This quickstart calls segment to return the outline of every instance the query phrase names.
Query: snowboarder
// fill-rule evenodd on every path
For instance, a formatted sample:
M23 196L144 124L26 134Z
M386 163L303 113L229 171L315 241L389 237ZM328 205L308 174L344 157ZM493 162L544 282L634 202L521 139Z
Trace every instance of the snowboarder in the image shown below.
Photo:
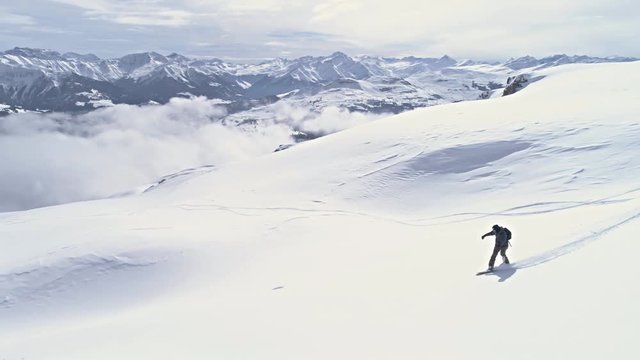
M509 264L509 260L506 255L506 252L509 246L510 232L507 228L497 225L493 225L492 229L493 230L481 236L483 240L486 236L495 236L495 243L492 255L489 262L489 266L487 271L493 271L495 261L498 253L500 253L505 264Z

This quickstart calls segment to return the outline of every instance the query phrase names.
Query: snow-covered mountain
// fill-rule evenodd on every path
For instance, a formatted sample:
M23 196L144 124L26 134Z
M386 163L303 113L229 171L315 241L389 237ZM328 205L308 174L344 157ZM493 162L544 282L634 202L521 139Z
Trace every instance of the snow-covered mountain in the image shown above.
M513 58L504 63L505 66L515 70L530 68L537 68L537 69L567 64L582 63L592 63L615 62L629 62L639 60L635 58L614 56L602 58L579 55L569 56L564 54L560 54L539 59L529 56L522 57L513 59Z
M283 151L222 166L188 170L165 177L139 195L0 214L0 354L7 359L237 359L639 359L640 301L637 233L640 229L640 124L640 86L640 62L618 64L567 65L536 70L533 77L541 78L512 96L417 109L301 144ZM512 230L511 266L501 265L494 274L478 277L473 274L485 268L494 240L479 238L497 222Z
M505 86L508 77L526 69L578 62L617 62L634 60L629 58L599 58L559 55L538 60L530 57L509 60L504 64L491 64L466 60L457 61L447 56L436 58L405 57L400 59L364 56L352 57L340 52L324 57L304 57L292 60L276 59L259 64L234 64L215 59L191 59L176 53L166 56L153 52L131 54L115 59L102 59L92 54L60 53L49 50L22 48L14 48L0 54L0 103L7 106L2 112L16 111L20 109L35 111L86 111L112 104L148 104L165 103L174 97L205 96L225 103L230 114L286 99L291 102L317 109L337 104L349 110L383 113L397 113L414 108L491 96L491 91Z

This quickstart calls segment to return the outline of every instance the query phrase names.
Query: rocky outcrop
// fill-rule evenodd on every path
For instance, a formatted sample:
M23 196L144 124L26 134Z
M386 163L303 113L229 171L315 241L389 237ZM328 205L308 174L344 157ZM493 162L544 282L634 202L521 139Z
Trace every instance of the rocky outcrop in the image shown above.
M507 85L503 92L503 96L507 96L513 94L527 86L529 82L530 78L530 74L523 74L507 78Z

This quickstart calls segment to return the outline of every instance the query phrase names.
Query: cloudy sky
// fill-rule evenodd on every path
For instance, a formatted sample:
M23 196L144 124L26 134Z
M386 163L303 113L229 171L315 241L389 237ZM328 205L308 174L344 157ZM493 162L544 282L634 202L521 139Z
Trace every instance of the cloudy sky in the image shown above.
M232 0L32 0L18 1L0 0L0 49L24 46L85 53L91 52L103 57L117 57L127 53L152 50L167 54L173 52L194 56L210 56L233 60L257 60L265 58L328 54L339 50L350 54L439 56L446 53L455 57L498 60L528 54L540 56L562 53L575 54L640 56L640 3L636 0L436 0Z

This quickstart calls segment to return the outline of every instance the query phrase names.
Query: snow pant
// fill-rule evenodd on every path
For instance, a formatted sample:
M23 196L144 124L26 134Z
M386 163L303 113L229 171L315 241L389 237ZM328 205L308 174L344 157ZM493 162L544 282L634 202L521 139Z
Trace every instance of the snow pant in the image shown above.
M494 247L489 263L489 267L493 267L495 263L496 258L499 252L502 257L504 262L504 263L509 264L509 261L506 255L506 252L508 248L508 244L504 246L501 246L497 244Z

